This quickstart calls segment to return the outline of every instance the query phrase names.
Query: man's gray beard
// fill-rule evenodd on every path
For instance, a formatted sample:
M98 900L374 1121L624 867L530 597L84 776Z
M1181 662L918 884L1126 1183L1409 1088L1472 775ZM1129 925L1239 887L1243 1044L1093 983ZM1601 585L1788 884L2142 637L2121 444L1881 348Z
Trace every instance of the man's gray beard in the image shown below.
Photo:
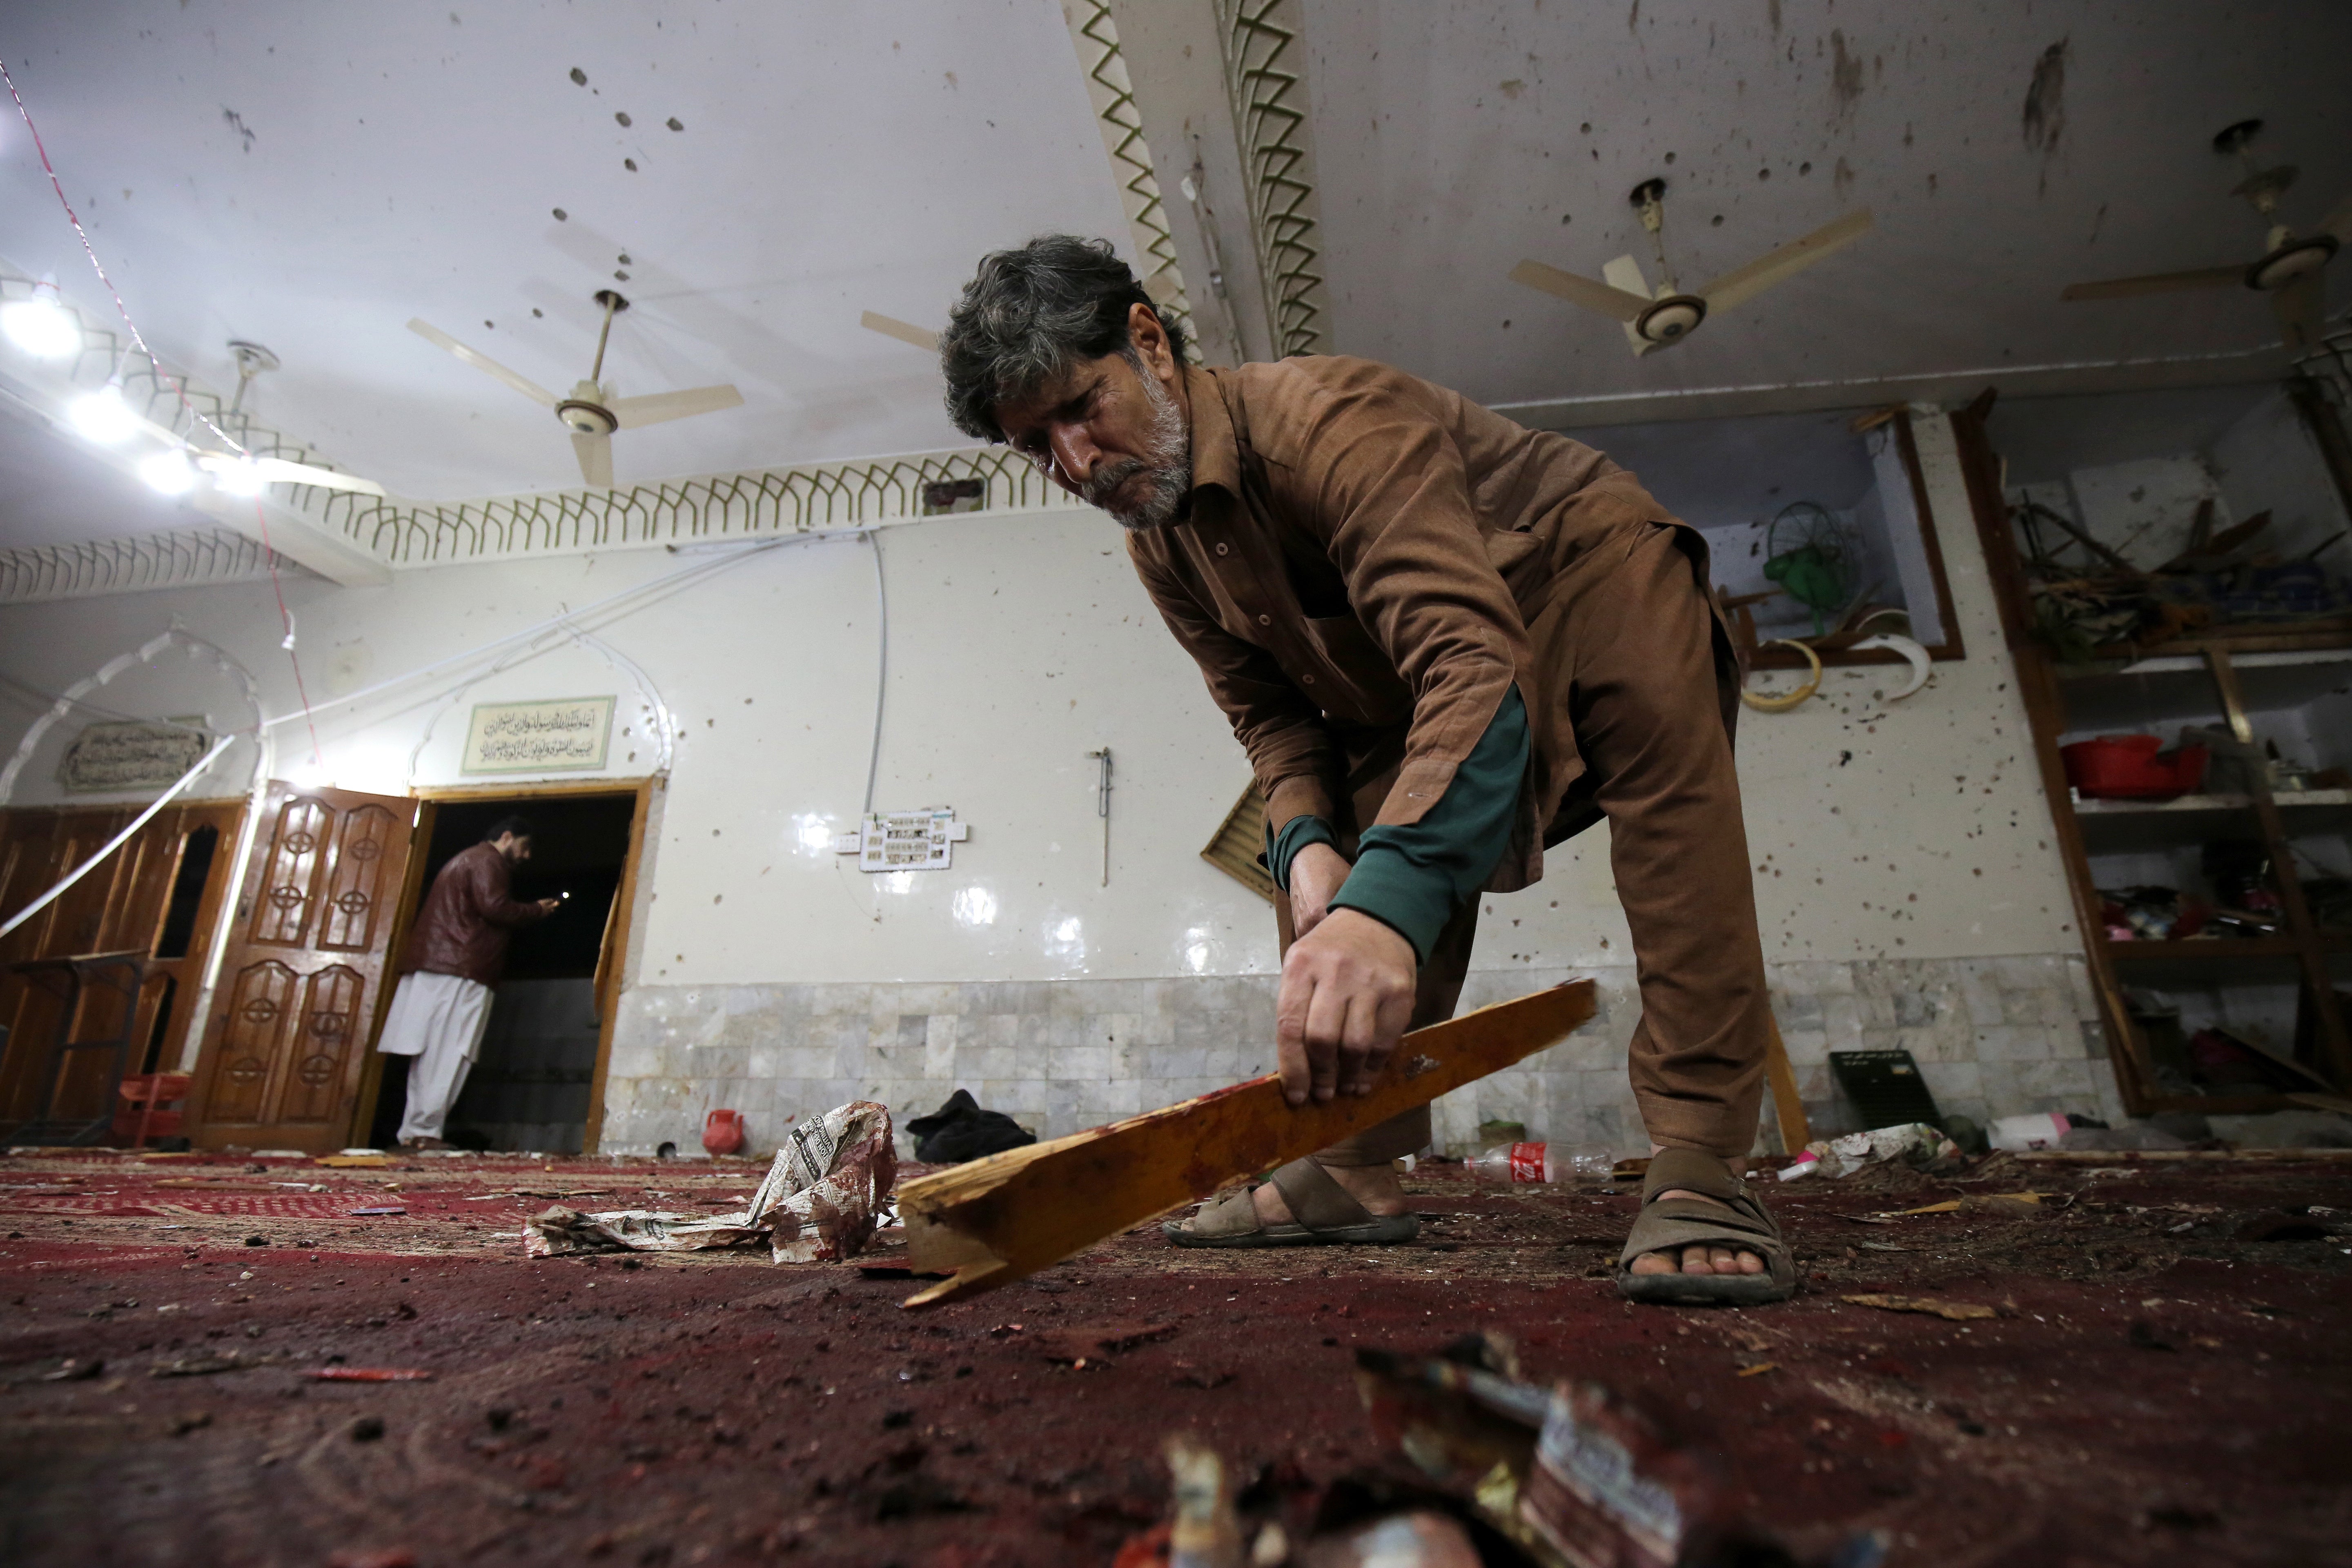
M1192 488L1189 437L1182 412L1174 398L1143 365L1135 363L1153 419L1143 458L1125 458L1095 473L1084 488L1084 498L1109 514L1125 531L1142 531L1164 525L1174 517ZM1119 510L1104 500L1138 474L1149 475L1146 499L1131 510Z

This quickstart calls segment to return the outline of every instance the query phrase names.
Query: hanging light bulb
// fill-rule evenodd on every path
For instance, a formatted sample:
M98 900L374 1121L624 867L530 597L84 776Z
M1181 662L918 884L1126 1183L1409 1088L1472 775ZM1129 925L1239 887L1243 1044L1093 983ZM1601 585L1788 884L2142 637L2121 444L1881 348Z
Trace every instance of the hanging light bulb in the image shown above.
M184 453L175 450L154 454L137 464L137 472L141 479L160 493L169 496L184 495L196 484L198 474Z
M205 466L210 472L218 489L227 494L242 498L260 496L267 485L258 467L249 457L207 462Z
M79 353L83 343L79 321L64 304L55 281L46 279L36 285L32 296L0 306L0 331L23 352L39 359L59 359Z
M135 433L141 421L124 398L118 384L110 383L102 389L79 396L68 405L67 416L78 433L94 443L106 446L119 445Z

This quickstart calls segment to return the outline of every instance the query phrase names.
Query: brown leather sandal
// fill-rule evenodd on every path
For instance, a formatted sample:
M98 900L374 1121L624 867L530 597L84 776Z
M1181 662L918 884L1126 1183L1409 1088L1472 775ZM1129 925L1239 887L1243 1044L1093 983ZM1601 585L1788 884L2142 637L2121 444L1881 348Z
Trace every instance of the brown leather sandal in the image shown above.
M1416 1239L1420 1228L1414 1215L1374 1216L1311 1158L1302 1158L1276 1169L1270 1179L1292 1212L1293 1222L1266 1226L1260 1224L1248 1187L1237 1187L1205 1204L1189 1221L1163 1224L1163 1233L1175 1247L1238 1248L1331 1245L1393 1245Z
M1617 1281L1622 1296L1647 1303L1753 1305L1785 1300L1795 1292L1793 1258L1775 1220L1724 1160L1696 1150L1667 1149L1652 1159L1643 1183L1643 1204L1619 1260ZM1641 1256L1694 1246L1717 1247L1755 1253L1767 1266L1761 1273L1687 1275L1678 1271L1634 1275L1629 1266ZM1727 1209L1686 1199L1662 1199L1656 1194L1668 1190L1685 1190L1717 1199Z

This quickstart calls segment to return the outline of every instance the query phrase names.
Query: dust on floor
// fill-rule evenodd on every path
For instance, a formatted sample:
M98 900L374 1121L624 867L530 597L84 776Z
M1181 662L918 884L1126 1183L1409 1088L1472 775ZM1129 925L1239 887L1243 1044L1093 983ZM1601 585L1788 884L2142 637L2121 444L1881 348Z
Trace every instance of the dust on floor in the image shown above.
M1481 1189L1429 1166L1411 1181L1424 1239L1407 1248L1180 1253L1145 1226L1018 1286L917 1315L899 1309L909 1284L845 1266L773 1267L761 1254L525 1260L519 1218L548 1203L717 1211L751 1187L755 1164L458 1160L334 1172L299 1162L136 1162L92 1156L0 1160L0 1559L14 1563L328 1563L334 1554L405 1549L417 1563L797 1562L940 1567L1107 1562L1122 1540L1165 1512L1164 1436L1195 1431L1250 1473L1297 1487L1395 1463L1365 1431L1349 1369L1356 1346L1429 1350L1472 1328L1514 1335L1531 1376L1601 1378L1720 1443L1754 1519L1804 1549L1883 1527L1897 1563L2256 1563L2348 1561L2342 1412L2352 1384L2352 1164L2312 1159L1982 1163L1958 1181L1888 1172L1770 1191L1801 1258L1804 1292L1789 1305L1748 1310L1633 1309L1607 1279L1633 1200L1606 1188ZM1849 1303L1861 1295L1915 1297L1993 1315L1948 1317ZM429 1382L324 1382L322 1369L429 1371Z

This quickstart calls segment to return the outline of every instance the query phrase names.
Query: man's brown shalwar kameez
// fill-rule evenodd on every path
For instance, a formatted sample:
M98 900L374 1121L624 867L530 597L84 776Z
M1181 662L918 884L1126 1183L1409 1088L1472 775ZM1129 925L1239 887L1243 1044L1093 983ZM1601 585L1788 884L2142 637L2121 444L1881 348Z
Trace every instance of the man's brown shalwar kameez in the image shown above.
M1351 860L1360 829L1415 822L1436 803L1516 683L1528 715L1531 752L1510 842L1486 887L1513 892L1540 879L1543 850L1606 816L1612 825L1612 868L1631 930L1643 1011L1629 1046L1632 1082L1652 1140L1733 1158L1754 1140L1769 1025L1767 995L1731 742L1738 705L1738 662L1707 587L1705 543L1601 453L1556 434L1528 431L1440 387L1362 359L1312 356L1232 370L1188 368L1193 489L1177 521L1129 535L1133 564L1249 753L1274 832L1301 813L1329 819ZM1421 966L1412 1027L1450 1016L1465 976L1478 910L1466 900ZM1328 1164L1377 1163L1428 1142L1425 1109L1318 1154ZM1286 900L1276 902L1285 949L1292 935Z

